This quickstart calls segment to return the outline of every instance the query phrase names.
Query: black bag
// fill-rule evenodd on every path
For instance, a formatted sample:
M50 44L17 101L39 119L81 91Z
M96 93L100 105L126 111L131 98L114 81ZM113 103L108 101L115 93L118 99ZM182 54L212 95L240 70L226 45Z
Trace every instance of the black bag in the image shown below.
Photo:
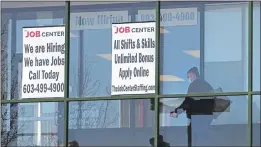
M170 144L164 141L163 137L164 136L160 135L159 136L158 145L159 143L158 147L170 147ZM149 139L150 146L151 145L153 147L154 147L154 138L155 137Z
M153 111L155 110L154 99L150 99L150 105L151 103L150 108L150 110ZM163 103L161 102L159 102L159 112L162 113L163 111Z
M230 108L231 100L226 96L218 96L214 98L214 108L213 113L214 111L214 117L216 118L223 112L229 112ZM219 89L216 89L212 92L221 93L223 92L222 88L217 88Z
M221 98L219 97L215 97L214 112L222 112L229 111L227 110L229 107L231 102L228 97Z

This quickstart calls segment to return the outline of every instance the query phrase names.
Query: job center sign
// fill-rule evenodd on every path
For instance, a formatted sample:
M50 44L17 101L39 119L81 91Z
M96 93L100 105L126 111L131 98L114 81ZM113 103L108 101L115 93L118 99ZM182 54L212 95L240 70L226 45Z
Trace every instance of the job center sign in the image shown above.
M112 24L112 78L111 93L112 95L135 94L142 94L155 93L155 49L156 45L155 38L155 22L143 22L141 23L132 23Z
M65 60L64 56L65 52L65 26L51 26L49 27L29 27L23 28L23 51L22 84L22 98L32 98L55 97L64 97L64 68Z

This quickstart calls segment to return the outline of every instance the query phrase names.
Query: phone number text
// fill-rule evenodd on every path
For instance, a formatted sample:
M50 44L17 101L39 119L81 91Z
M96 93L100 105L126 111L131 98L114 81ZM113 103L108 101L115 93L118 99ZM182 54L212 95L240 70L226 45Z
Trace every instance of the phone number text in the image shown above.
M23 87L23 93L39 93L54 92L64 92L64 83L40 83L36 84L24 84Z

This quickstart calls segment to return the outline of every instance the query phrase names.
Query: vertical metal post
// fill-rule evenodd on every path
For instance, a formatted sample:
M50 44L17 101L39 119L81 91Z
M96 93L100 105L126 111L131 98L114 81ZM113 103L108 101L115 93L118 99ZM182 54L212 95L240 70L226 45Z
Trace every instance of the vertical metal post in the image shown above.
M65 46L66 50L65 51L65 78L64 83L65 87L64 96L65 100L64 98L64 137L63 141L64 140L63 144L67 147L68 145L68 108L68 103L67 99L69 96L69 65L70 57L69 59L70 51L70 1L66 1L65 8Z
M155 59L155 92L155 103L154 101L155 107L155 129L154 146L158 147L159 125L159 98L158 96L160 93L159 73L159 61L160 57L159 53L160 47L160 1L157 1L156 4L156 9L155 13L156 19L156 34L155 32L156 38L156 42Z
M2 78L1 79L0 77L0 89L1 87L0 92L0 98L1 96L0 103L1 107L0 112L2 115L2 106L3 108L2 103L2 99L4 98L2 94ZM0 59L1 57L0 61L0 65L2 65L2 61L1 63L2 59L2 50L1 48L0 55ZM2 66L1 68L0 66L0 71L1 77L2 77L3 74L5 74L4 72L2 75ZM3 42L0 41L0 45L2 49L2 44L1 43ZM1 18L2 14L2 12L0 16L0 17L2 21L2 16ZM3 27L2 26L0 22L0 24L0 28L1 28ZM1 34L0 39L1 40L2 40L2 36ZM1 138L3 137L1 136L2 134L1 132L0 137ZM1 126L1 130L3 127L4 126ZM1 29L1 31L2 33L2 29ZM4 122L0 123L3 124L3 123ZM1 3L0 6L1 8Z
M2 38L4 36L0 35L0 48L1 46L0 56L1 60L0 61L0 65L2 65ZM1 96L0 102L0 104L2 107L1 103L3 98L2 91L2 79L1 77L0 79L0 89L1 87L0 94L0 98ZM5 73L2 73L2 66L0 68L0 73L2 78L2 76L3 74L5 78ZM0 12L1 13L0 17L2 21L6 19L2 18L4 15L3 16L3 12ZM1 33L2 31L2 23L0 23ZM2 8L1 4L0 3L0 8ZM2 113L1 110L0 108L0 113ZM0 136L1 138L1 133ZM8 31L10 31L9 29Z
M248 145L250 147L252 147L252 139L253 141L252 134L252 114L253 116L252 107L252 72L252 65L253 59L252 61L253 53L253 1L249 1L248 8L248 142L249 140Z

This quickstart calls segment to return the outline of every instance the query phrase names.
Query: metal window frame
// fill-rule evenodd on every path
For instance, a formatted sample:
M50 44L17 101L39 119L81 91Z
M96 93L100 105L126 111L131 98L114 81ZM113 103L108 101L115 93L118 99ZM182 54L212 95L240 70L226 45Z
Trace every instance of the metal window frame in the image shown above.
M253 1L250 1L248 5L248 146L252 147L253 143L253 135L252 131L253 121L253 96L251 92L253 89L253 79L252 75L253 65Z
M253 1L248 1L248 72L248 92L234 92L214 93L216 94L211 93L191 94L160 94L160 87L159 74L160 70L159 65L159 61L160 53L159 55L160 45L160 1L156 2L155 10L156 16L156 50L155 54L156 58L155 63L155 78L156 84L155 82L156 89L155 94L143 95L126 95L116 96L96 97L69 98L69 76L70 42L70 15L71 5L70 1L66 1L65 8L65 28L66 26L65 35L66 33L65 42L66 46L65 59L65 86L64 98L46 98L28 99L16 100L18 99L8 100L1 100L2 105L3 104L30 103L49 102L64 102L64 130L63 142L67 147L68 137L68 116L69 102L74 101L87 101L110 100L120 100L133 99L131 100L140 99L154 99L155 103L155 124L154 128L155 132L154 136L155 136L154 144L157 146L158 145L159 125L160 127L159 120L159 100L162 98L178 98L188 96L195 96L193 97L202 96L233 96L248 95L248 145L252 147L253 142L252 129L252 122L253 118L252 105L253 95L260 95L261 93L260 91L253 91L253 76L252 78L253 70ZM204 24L204 18L199 20ZM204 45L204 40L202 40L201 45ZM200 13L204 15L204 11ZM200 30L203 32L205 30ZM200 63L203 65L205 63Z

